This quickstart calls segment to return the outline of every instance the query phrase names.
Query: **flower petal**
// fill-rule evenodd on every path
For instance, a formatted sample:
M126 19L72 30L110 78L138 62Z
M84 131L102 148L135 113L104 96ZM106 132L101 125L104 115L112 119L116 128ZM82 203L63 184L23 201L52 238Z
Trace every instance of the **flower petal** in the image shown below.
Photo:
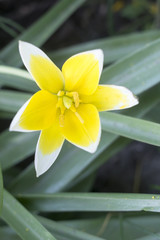
M67 60L64 64L62 68L62 70L65 80L65 90L68 91L78 91L79 93L88 95L93 94L96 89L98 85L103 66L103 54L102 50L98 49L94 50L80 53L73 56Z
M29 43L20 41L19 44L19 49L21 57L27 69L28 70L35 80L38 86L42 89L47 90L51 92L56 93L63 88L64 79L62 73L59 69L48 57L44 52L35 46Z
M56 119L51 127L42 131L40 135L39 140L37 144L36 152L35 157L35 165L36 173L37 177L47 171L54 162L58 156L63 144L64 140L64 138L62 134L61 133L60 128L58 122L58 120Z
M112 85L99 85L97 89L93 95L87 96L85 95L81 95L80 98L83 103L90 103L96 106L98 110L98 111L115 110L127 108L131 107L137 104L138 104L138 100L133 94L131 91L124 87Z
M96 107L90 104L79 104L81 105L77 108L77 112L75 113L69 110L66 110L64 118L64 126L60 129L62 129L62 132L66 139L75 145L87 151L92 153L95 152L99 143L101 133L101 129L99 115L97 110Z
M10 127L10 131L20 131L25 132L39 130L47 128L51 125L56 116L56 110L57 96L50 93L44 90L40 90L31 97L20 109L15 116L11 123Z

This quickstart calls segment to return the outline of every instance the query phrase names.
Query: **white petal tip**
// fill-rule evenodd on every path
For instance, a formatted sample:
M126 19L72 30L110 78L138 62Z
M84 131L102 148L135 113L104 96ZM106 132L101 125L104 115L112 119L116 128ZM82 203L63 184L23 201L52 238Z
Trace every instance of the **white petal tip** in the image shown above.
M46 172L50 167L51 166L47 166L43 164L44 165L40 164L42 165L38 164L40 165L36 164L35 165L36 176L37 178ZM37 162L41 162L37 159L36 158L34 162L36 163ZM41 159L44 160L45 162L45 159Z
M9 130L10 131L21 131L22 129L18 126L17 125L15 122L15 120L13 119L10 125Z
M122 86L110 85L111 87L116 89L120 91L121 91L121 93L125 96L126 100L125 107L124 105L124 101L121 102L120 100L119 104L112 110L116 110L129 108L134 106L138 104L139 102L137 96L136 96L127 88Z
M36 177L38 177L43 174L47 171L49 170L49 169L53 164L57 158L59 154L63 144L64 139L61 144L57 149L52 152L48 154L43 154L39 147L39 142L41 137L41 133L37 144L35 156L35 160L34 161L36 173Z
M133 95L131 103L131 106L135 106L135 105L139 104L139 101L137 96Z
M17 131L13 129L15 128L14 127L10 126L9 129L9 131Z
M21 51L22 48L29 44L30 43L25 42L21 40L19 40L19 50Z
M36 176L37 178L43 174L44 173L37 172L36 170Z
M89 51L89 52L94 54L95 58L98 60L99 64L99 75L100 77L103 68L104 56L103 50L99 49L94 49L96 50Z

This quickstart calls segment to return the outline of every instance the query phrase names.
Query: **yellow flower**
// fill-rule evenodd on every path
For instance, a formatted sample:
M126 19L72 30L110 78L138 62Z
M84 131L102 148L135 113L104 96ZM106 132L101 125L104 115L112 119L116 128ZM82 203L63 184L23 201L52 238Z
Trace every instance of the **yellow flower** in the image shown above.
M78 147L91 153L95 152L100 141L101 127L98 111L114 110L119 109L128 108L137 104L139 102L130 91L124 87L111 85L98 85L103 66L103 53L100 49L79 53L69 58L64 64L61 71L57 67L46 55L43 51L31 44L20 41L19 46L20 54L25 65L41 90L34 94L20 109L15 116L10 126L10 131L20 131L25 132L42 130L37 144L35 156L35 166L37 177L49 169L58 156L65 139Z

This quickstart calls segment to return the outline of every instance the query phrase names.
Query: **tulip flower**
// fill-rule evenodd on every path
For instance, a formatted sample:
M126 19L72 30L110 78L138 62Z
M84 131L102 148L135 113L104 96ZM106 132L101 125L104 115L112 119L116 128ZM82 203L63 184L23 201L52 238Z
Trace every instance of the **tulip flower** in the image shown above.
M39 176L48 170L57 158L59 154L65 139L80 148L91 153L95 152L99 143L101 134L101 127L99 115L98 111L104 111L122 109L131 107L137 104L138 102L137 98L133 95L131 91L124 87L112 85L99 85L98 86L103 66L103 52L99 49L83 52L70 57L64 64L61 71L47 56L44 52L30 43L19 41L19 49L21 57L26 67L39 87L41 89L31 97L20 109L15 116L10 126L11 131L29 132L32 131L41 131L39 139L37 144L35 156L35 167L37 176Z

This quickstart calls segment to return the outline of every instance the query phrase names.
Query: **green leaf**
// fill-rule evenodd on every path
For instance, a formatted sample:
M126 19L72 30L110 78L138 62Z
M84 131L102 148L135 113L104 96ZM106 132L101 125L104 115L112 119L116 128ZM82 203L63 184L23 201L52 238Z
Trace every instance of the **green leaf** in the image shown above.
M13 66L18 66L22 65L22 62L19 55L18 50L18 40L22 40L30 42L40 47L69 17L73 13L86 1L84 0L76 0L78 1L72 0L68 1L64 0L61 0L55 5L37 21L23 33L21 34L2 50L0 54L0 59L6 64Z
M2 215L2 219L13 228L20 237L24 240L28 239L37 240L55 240L55 238L40 224L38 220L29 213L16 199L6 191L4 191L4 201Z
M106 162L114 155L117 153L129 143L130 143L130 140L125 138L119 137L97 157L93 160L89 166L88 166L81 172L71 181L65 186L64 190L71 191L69 190L73 188L77 189L77 185L78 185L87 179L91 174L96 173L96 170ZM80 192L78 191L76 190L76 192Z
M115 211L143 211L160 212L160 195L142 194L132 194L110 193L58 193L56 194L23 194L19 194L18 197L21 201L24 201L26 206L31 210L35 210L45 212L52 212L85 211L94 211L92 212L103 211L108 212Z
M17 240L21 240L21 238L14 232L15 231L10 228L11 227L6 226L2 226L4 227L0 227L0 235L3 240L9 240L7 239Z
M96 236L90 235L92 234L85 233L82 231L77 230L70 227L68 227L62 224L57 223L54 221L46 218L40 217L38 217L38 220L52 233L58 238L56 239L69 240L83 240L81 239L90 240L104 240L104 239Z
M31 76L30 75L27 71L11 67L4 66L0 66L0 85L4 87L10 87L15 88L20 90L24 90L32 92L38 91L39 88L38 87L34 81L33 81Z
M38 133L24 133L10 132L7 130L4 131L4 132L0 134L0 142L1 150L0 159L1 165L3 170L5 170L28 157L32 154L33 154L35 150L36 144L38 137Z
M21 93L14 91L4 90L0 90L0 110L3 111L10 112L14 112L14 113L18 111L19 109L24 103L25 102L31 97L31 95L26 93Z
M1 166L0 167L0 216L1 214L1 213L3 205L3 179L2 175Z
M144 237L138 238L135 239L138 240L156 240L160 239L160 231L159 233L152 235L150 234Z
M120 135L129 138L147 143L157 146L160 146L160 124L158 124L153 122L135 118L126 116L120 114L108 112L102 112L101 115L102 129L108 132Z
M112 213L108 213L103 216L99 217L95 216L91 218L85 219L63 220L59 222L62 223L62 224L79 230L84 231L91 234L100 236L106 239L120 239L120 227L119 214ZM160 237L158 233L159 231L159 215L157 214L135 213L123 213L123 215L120 213L123 217L123 221L124 239L127 239L134 240L140 237L148 236L152 237L157 240L160 239Z
M9 187L10 190L14 192L55 192L63 189L69 182L73 180L76 175L77 175L84 169L101 154L104 150L108 146L117 138L115 135L108 133L103 133L100 144L95 154L91 154L84 151L74 146L67 142L64 145L62 149L58 158L53 165L48 171L47 174L44 174L38 178L35 175L34 165L29 166L27 170L14 180ZM32 188L30 187L32 184Z
M156 30L154 31L148 31L137 33L128 34L120 36L113 37L109 37L92 41L79 44L68 47L63 48L47 53L50 57L58 66L62 66L62 65L66 59L73 55L81 52L90 50L100 48L104 51L104 64L112 63L112 62L121 58L143 47L152 41L158 39L160 36L160 32Z
M13 118L15 114L13 113L8 112L4 111L0 111L0 118L3 119L9 119Z
M113 84L125 86L131 90L132 90L134 94L139 94L155 85L160 82L160 67L159 69L160 61L160 40L156 40L135 53L132 54L124 58L120 61L114 64L107 68L105 68L102 74L101 83L109 84Z

